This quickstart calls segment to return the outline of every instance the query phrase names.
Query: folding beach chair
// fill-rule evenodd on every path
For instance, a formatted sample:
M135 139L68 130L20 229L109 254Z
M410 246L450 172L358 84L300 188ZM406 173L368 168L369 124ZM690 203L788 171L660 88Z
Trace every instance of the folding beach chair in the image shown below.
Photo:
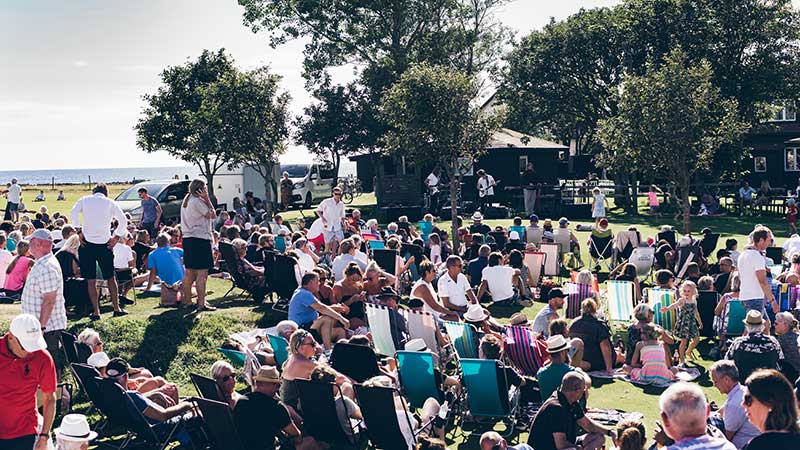
M541 243L544 231L542 227L525 227L525 237L526 243L532 243L538 247Z
M474 328L471 324L462 322L443 321L447 333L451 342L454 346L459 358L478 358L476 334Z
M618 232L614 239L615 264L617 265L624 261L629 259L632 252L640 244L640 236L638 231L634 230L626 230Z
M211 448L214 450L246 450L242 442L232 414L231 408L227 403L204 398L199 398L195 400L202 414L205 425L205 429L211 442Z
M635 247L632 251L627 261L636 267L638 276L644 279L649 279L652 275L652 271L655 260L655 248L651 247Z
M684 276L689 264L693 262L701 265L702 259L702 252L697 244L694 244L678 248L675 253L675 264L673 272L678 280L683 280Z
M599 284L597 274L592 274L592 281L591 288L593 293L599 293ZM574 283L576 280L579 273L579 272L575 271L571 271L570 276L570 281Z
M546 254L544 265L544 276L560 276L560 260L559 245L555 243L542 243L540 246L540 251Z
M427 348L435 352L439 353L439 346L436 333L437 327L436 321L430 313L424 312L418 312L408 310L404 311L407 322L409 335L409 339L422 339L425 343Z
M513 432L516 425L516 415L518 408L520 391L509 386L505 370L499 370L499 362L495 360L475 359L461 359L460 361L466 392L469 417L479 417L498 418L508 423L505 435L509 436ZM504 396L501 392L507 392L509 396ZM502 373L502 377L498 377L498 372Z
M581 315L581 302L586 299L593 296L593 289L591 285L579 283L569 282L565 284L565 292L567 295L567 300L565 318L572 319Z
M286 239L282 236L275 236L274 239L274 247L277 252L281 253L281 254L286 252L287 248L287 244Z
M70 368L79 390L84 393L92 405L87 412L87 415L96 410L101 415L101 419L105 418L106 406L97 386L96 379L101 377L99 371L93 367L86 364L76 363L71 363ZM106 424L104 423L99 427L101 428Z
M71 364L74 363L85 363L86 360L81 361L81 359L78 354L76 343L76 336L73 334L65 330L61 330L59 335L61 342L62 347L64 351L67 362Z
M725 332L726 337L735 336L741 336L744 332L744 320L746 316L746 310L742 301L740 300L730 300L727 304L725 313L727 316L727 326Z
M433 227L433 223L429 221L419 221L418 224L420 232L424 242L427 244L429 235L432 233Z
M606 232L600 233L593 230L590 236L589 246L590 264L591 267L604 267L608 270L611 270L613 263L613 254L614 256L613 244L610 230L606 230Z
M441 396L434 371L434 367L433 355L429 352L398 351L396 355L401 386L404 394L409 400L411 407L416 409L421 408L426 400L431 397L441 401Z
M338 343L334 345L330 358L332 368L345 375L357 382L361 383L375 376L381 375L378 363L378 359L374 351L368 346L346 343Z
M669 230L661 231L657 234L657 237L656 241L665 240L674 250L677 246L677 241L676 232L670 228Z
M224 356L230 360L232 364L236 367L243 367L245 360L245 354L242 352L228 349L218 348L217 350Z
M629 281L611 281L607 281L609 317L611 321L630 322L632 319L633 306L635 301L634 283Z
M375 348L378 354L385 356L393 356L397 350L394 339L392 335L391 322L388 309L386 307L369 303L365 303L365 310L367 321Z
M792 286L788 284L782 283L773 283L771 286L773 295L774 295L777 302L778 302L781 312L785 311L789 311L794 309L794 304L792 301ZM772 312L777 313L776 310Z
M394 275L397 271L396 263L398 254L397 250L387 249L373 249L372 252L373 259L379 267L388 273Z
M353 448L357 437L356 428L352 425L346 405L344 409L347 417L339 417L334 396L334 391L337 395L342 395L340 387L335 383L325 383L302 380L295 380L298 384L300 407L302 411L304 430L319 441L326 442L336 449L342 446L346 448ZM350 426L347 433L343 427L342 423L346 423Z
M544 266L547 257L546 253L534 251L526 251L524 257L524 263L530 270L532 277L529 281L533 286L537 286L540 284Z
M676 314L674 311L670 311L663 313L659 310L663 307L668 307L676 301L675 295L675 291L670 289L664 289L652 288L648 290L648 304L654 309L654 323L671 332L674 328L676 320Z
M559 255L564 255L570 251L571 231L566 228L556 228L553 232L554 238L554 242L559 245Z
M701 331L701 336L711 338L715 337L715 333L713 325L715 316L714 312L720 297L716 291L703 291L698 293L697 306L703 327Z
M216 382L212 379L206 377L195 373L190 373L190 378L198 393L203 398L219 402L224 401Z
M369 249L373 251L376 250L381 249L385 249L385 244L383 241L377 240L370 240L372 241L368 241L367 240Z
M539 369L543 367L549 356L546 351L546 345L545 341L535 338L534 333L530 328L517 326L505 326L505 354L514 366L521 371L523 375L535 377Z
M400 419L396 411L394 395L397 395L403 405L405 411L405 402L402 396L395 389L387 387L371 387L355 384L354 388L366 428L366 434L373 448L387 450L406 450L416 443L416 437L420 430L414 430L409 415L405 414L406 427L414 432L414 442L407 442L399 423Z
M283 337L275 335L268 334L267 336L273 351L274 356L278 370L282 370L282 366L284 362L288 359L288 343Z
M699 241L699 245L702 251L705 258L710 259L714 255L715 257L715 251L721 234L715 233L711 233L706 235Z
M283 299L287 300L291 298L294 292L298 287L294 266L297 264L296 260L287 255L276 255L271 278L269 283L271 290L277 294L279 299Z
M225 263L225 267L219 267L228 272L231 276L232 285L223 297L227 297L231 292L237 289L241 290L240 296L244 295L246 299L252 295L246 287L246 282L241 274L238 272L236 263L239 257L235 252L231 244L224 242L219 242L219 249Z

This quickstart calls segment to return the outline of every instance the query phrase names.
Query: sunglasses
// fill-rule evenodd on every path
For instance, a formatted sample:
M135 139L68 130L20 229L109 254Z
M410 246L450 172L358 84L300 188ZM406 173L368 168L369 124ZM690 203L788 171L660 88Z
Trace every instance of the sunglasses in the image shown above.
M342 196L342 194L340 193L333 193L334 196Z
M751 406L753 402L753 398L752 395L748 394L745 394L743 398L743 403L745 406L750 407Z
M221 378L221 380L223 383L229 381L230 379L234 377L234 375L232 374L230 375L226 375Z

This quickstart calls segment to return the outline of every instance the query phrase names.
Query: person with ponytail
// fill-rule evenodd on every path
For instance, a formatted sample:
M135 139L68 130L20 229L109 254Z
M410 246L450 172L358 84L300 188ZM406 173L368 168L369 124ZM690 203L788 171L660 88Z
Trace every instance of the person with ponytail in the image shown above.
M183 284L184 295L183 300L184 304L191 305L192 293L192 287L196 282L197 302L198 311L213 311L217 309L205 303L207 274L214 264L212 245L214 240L213 229L213 222L216 217L215 208L209 197L205 182L200 179L193 179L189 185L189 192L182 202L181 209L181 230L183 237L182 243L185 269Z
M21 294L23 288L29 272L35 261L28 256L29 244L27 240L22 240L17 243L16 251L17 255L11 261L6 269L6 275L5 282L3 287L6 295L12 296Z
M646 440L646 436L644 424L641 421L633 419L629 419L618 422L616 437L614 440L615 450L642 450L645 448Z

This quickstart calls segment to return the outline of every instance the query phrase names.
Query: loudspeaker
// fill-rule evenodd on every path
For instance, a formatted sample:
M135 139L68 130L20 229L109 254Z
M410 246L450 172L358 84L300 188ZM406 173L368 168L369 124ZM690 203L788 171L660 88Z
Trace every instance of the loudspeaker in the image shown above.
M489 219L504 219L509 217L509 211L507 207L502 205L498 206L490 205L486 205L483 209L485 210L482 211L484 218Z
M420 206L391 206L387 207L383 207L379 208L379 220L385 223L392 222L396 222L398 217L405 215L408 216L409 222L416 222L422 219L423 213L423 208Z

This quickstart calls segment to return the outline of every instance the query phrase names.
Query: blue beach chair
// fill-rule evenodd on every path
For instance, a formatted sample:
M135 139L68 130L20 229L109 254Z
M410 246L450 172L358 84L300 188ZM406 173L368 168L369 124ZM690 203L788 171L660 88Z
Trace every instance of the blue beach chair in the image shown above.
M478 353L476 347L476 341L474 329L472 325L467 323L447 321L443 321L447 333L460 359L461 358L478 358Z
M243 367L245 360L245 353L237 351L228 349L218 348L218 351L224 356L229 359L234 366L239 367Z
M284 362L288 359L288 343L283 337L274 335L268 335L269 341L274 353L274 357L276 361L276 365L278 370L282 370L282 366Z
M506 436L512 434L516 424L516 416L520 392L516 389L509 390L504 370L500 371L504 376L499 379L498 374L498 361L494 360L472 359L461 359L460 362L466 390L468 413L470 417L484 417L501 419L507 423ZM498 395L499 392L509 392L508 396Z
M400 380L403 392L408 399L413 409L421 408L427 398L432 397L438 400L442 400L438 387L434 372L433 354L427 352L397 351L396 358L398 363Z

